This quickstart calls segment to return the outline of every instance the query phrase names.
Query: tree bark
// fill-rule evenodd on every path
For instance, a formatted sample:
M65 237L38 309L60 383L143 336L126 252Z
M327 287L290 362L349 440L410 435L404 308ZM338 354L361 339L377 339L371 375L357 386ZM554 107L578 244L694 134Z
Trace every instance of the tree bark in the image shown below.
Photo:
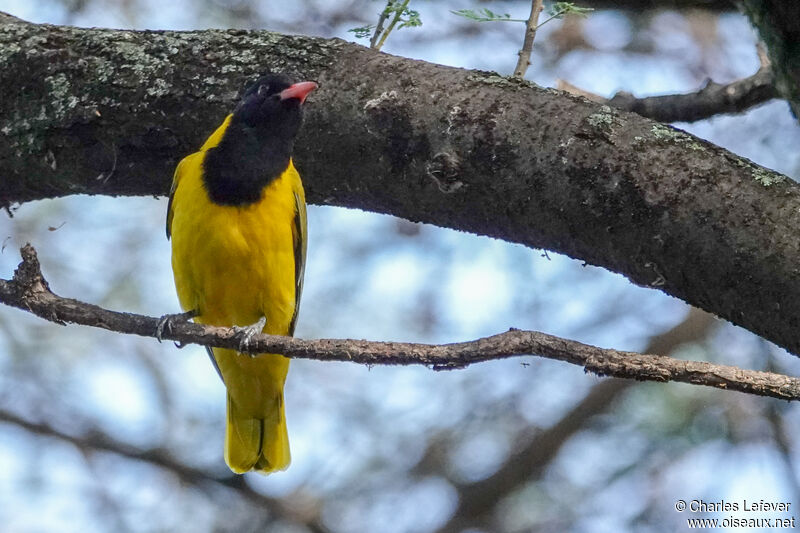
M574 3L580 6L591 7L597 9L624 9L640 11L652 9L665 10L704 9L718 11L731 11L735 10L735 0L576 0Z
M784 177L681 131L574 96L490 73L457 69L393 56L341 41L249 31L139 32L8 23L0 25L0 201L6 204L78 193L117 195L165 195L173 170L181 157L195 150L234 105L242 84L267 70L281 70L299 78L318 80L321 88L307 102L307 122L296 145L296 160L312 202L365 209L557 251L622 274L638 284L657 288L745 327L794 352L799 352L800 265L800 189Z
M429 344L338 339L301 340L291 337L262 334L251 335L244 345L242 333L232 328L212 326L189 322L192 313L165 316L160 319L137 314L112 311L93 304L59 296L52 292L42 274L35 250L29 244L21 249L22 260L11 280L0 279L0 302L32 313L46 320L63 325L74 323L125 333L178 341L181 346L190 343L236 350L253 354L279 353L291 358L306 358L324 361L352 362L368 365L426 365L435 370L463 369L472 364L517 356L534 355L580 365L587 371L598 375L659 382L675 381L749 393L786 400L800 400L800 378L773 373L742 369L737 367L601 348L535 331L512 329L503 333L466 342L433 345Z
M739 0L741 9L749 18L758 31L761 38L767 46L768 53L775 74L777 91L790 103L795 116L800 119L800 2L781 0Z
M483 528L488 531L501 530L490 515L506 497L526 484L542 478L544 471L572 437L580 431L586 429L589 420L607 411L636 382L629 380L608 379L598 383L555 424L535 434L533 438L518 447L504 465L488 477L470 483L448 480L454 487L459 497L459 502L449 521L438 529L438 533L456 533L469 528ZM701 341L706 338L717 322L713 316L696 309L691 309L686 318L671 329L651 338L644 352L668 357L678 346Z

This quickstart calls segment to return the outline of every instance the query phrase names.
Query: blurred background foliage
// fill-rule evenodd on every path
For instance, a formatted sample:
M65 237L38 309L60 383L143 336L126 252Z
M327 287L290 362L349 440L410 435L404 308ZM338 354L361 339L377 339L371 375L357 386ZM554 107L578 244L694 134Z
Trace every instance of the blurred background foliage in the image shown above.
M488 363L453 372L294 361L285 393L294 464L285 474L233 477L222 462L224 390L201 347L174 348L172 344L79 327L62 328L9 308L0 308L0 521L7 532L195 531L376 532L488 531L654 532L684 530L686 515L674 512L674 500L771 500L798 503L798 408L775 400L678 384L643 384L595 377L567 364L530 358ZM556 254L369 213L317 206L310 208L309 262L298 336L441 342L466 340L516 327L536 329L594 344L791 373L800 370L797 359L761 339L653 290L634 286L624 278ZM698 90L709 78L724 84L757 71L756 37L746 19L732 9L673 9L673 1L635 10L597 10L587 18L569 18L547 24L538 35L528 79L549 87L561 79L603 96L625 89L640 96ZM17 248L28 240L38 248L45 275L56 292L117 309L156 315L178 311L163 231L165 199L78 197L28 203L0 219L0 271L7 278L18 261ZM365 0L272 2L253 0L1 0L0 9L34 22L145 29L258 28L354 40L347 30L375 22L384 3ZM383 48L390 53L456 66L512 72L521 42L523 25L473 22L451 14L450 10L485 7L526 19L529 2L412 1L424 25L395 32ZM773 102L738 116L723 116L681 127L796 179L800 176L800 131L785 102Z

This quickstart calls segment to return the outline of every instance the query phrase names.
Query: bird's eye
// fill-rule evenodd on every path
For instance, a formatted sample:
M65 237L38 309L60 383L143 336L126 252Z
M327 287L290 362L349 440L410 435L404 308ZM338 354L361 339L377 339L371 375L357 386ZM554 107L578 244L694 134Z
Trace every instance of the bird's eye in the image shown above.
M258 95L262 97L264 97L267 95L269 87L266 85L264 85L263 84L259 86L258 91Z

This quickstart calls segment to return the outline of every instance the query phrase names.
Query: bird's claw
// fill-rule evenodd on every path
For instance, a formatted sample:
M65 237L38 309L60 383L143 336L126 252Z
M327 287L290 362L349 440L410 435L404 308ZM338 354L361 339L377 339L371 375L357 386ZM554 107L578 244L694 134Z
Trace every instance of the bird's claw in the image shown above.
M245 353L254 358L255 354L248 353L248 351L251 339L257 334L261 333L266 324L266 318L262 316L257 322L248 326L234 326L232 328L239 338L239 351Z
M163 339L163 334L165 331L170 332L173 326L181 322L185 322L197 316L199 314L195 309L184 313L172 314L168 314L161 316L157 323L155 335L156 339L161 343Z

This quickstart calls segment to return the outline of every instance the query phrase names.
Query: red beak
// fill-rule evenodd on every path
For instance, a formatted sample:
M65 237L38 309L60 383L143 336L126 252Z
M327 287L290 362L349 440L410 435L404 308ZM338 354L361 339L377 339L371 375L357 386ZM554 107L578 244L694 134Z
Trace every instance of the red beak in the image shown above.
M283 100L295 98L299 100L302 105L309 93L319 86L315 82L305 81L303 82L299 82L294 84L280 92L280 99Z

